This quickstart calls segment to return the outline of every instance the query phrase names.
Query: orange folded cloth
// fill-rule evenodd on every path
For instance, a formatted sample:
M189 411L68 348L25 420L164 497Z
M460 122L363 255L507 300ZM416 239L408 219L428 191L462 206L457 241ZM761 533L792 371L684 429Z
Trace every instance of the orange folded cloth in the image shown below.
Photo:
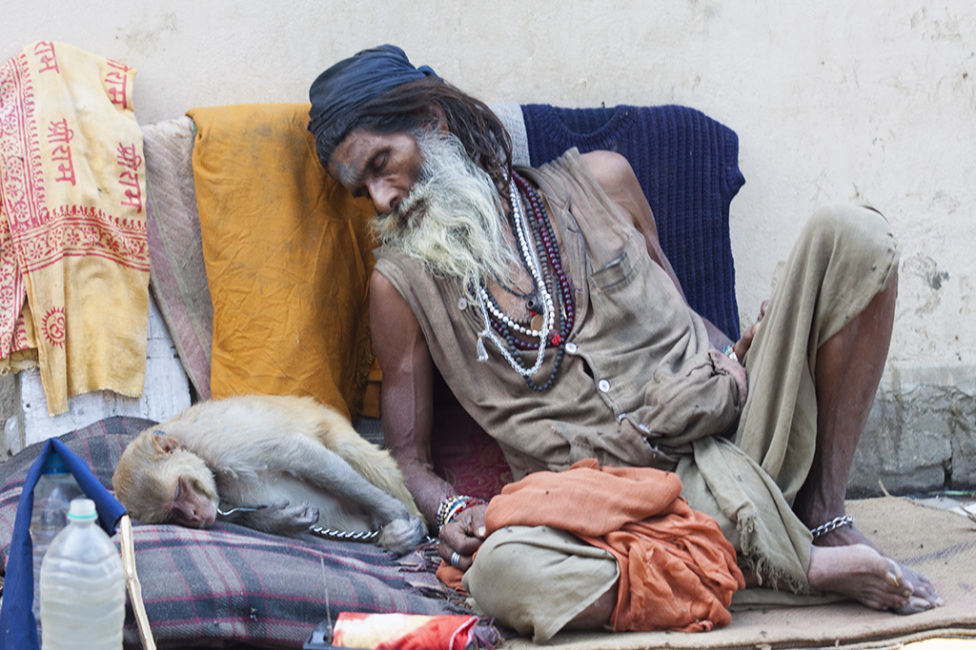
M477 616L449 615L370 614L342 612L337 617L333 632L332 645L336 647L397 650L463 650L478 647L473 631L478 620Z
M568 531L591 545L608 550L618 562L620 573L617 605L610 621L615 630L647 631L652 630L705 631L732 621L728 609L733 593L746 585L736 562L736 553L713 518L692 509L681 495L681 481L675 474L649 468L600 467L594 459L581 460L564 472L537 472L503 488L502 494L491 499L486 515L487 534L509 525L548 526Z

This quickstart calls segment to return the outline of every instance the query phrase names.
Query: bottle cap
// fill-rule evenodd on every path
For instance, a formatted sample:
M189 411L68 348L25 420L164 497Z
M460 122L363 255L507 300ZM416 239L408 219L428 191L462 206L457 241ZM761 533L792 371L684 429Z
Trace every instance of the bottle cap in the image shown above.
M92 520L96 518L97 514L95 503L91 499L85 498L77 498L71 501L68 515L71 519L82 520Z

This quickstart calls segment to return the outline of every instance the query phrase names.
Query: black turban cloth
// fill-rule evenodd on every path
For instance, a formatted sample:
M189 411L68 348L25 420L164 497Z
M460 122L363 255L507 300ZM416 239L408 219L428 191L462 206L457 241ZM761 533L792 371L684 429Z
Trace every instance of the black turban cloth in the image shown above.
M337 63L320 74L310 87L309 96L311 103L308 128L315 137L321 157L323 143L318 142L321 137L344 137L352 111L380 95L405 83L436 75L430 67L422 66L418 68L411 64L403 50L397 46L387 44L361 51L351 57ZM333 143L326 149L331 155L331 149L339 143ZM324 166L328 160L322 160Z

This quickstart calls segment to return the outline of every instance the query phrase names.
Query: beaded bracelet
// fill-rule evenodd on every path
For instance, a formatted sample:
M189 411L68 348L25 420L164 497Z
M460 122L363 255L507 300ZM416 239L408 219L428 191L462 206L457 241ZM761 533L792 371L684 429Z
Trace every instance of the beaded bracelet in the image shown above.
M437 514L437 519L438 531L453 520L456 515L471 507L486 503L482 500L474 497L459 495L446 497L439 506Z
M733 344L728 344L722 348L721 352L734 361L739 361Z
M436 522L439 530L445 525L448 512L458 501L463 500L463 497L453 495L444 498L439 505L436 518Z
M448 516L447 523L450 523L454 517L470 508L480 505L484 505L487 503L485 501L479 498L468 498L467 502Z

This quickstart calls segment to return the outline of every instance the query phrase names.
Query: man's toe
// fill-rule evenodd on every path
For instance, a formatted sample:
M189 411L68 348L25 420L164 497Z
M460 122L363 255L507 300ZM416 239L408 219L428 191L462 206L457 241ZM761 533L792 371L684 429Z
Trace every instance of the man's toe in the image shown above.
M903 607L895 609L895 612L902 615L908 615L927 611L933 608L934 604L925 598L911 597Z

